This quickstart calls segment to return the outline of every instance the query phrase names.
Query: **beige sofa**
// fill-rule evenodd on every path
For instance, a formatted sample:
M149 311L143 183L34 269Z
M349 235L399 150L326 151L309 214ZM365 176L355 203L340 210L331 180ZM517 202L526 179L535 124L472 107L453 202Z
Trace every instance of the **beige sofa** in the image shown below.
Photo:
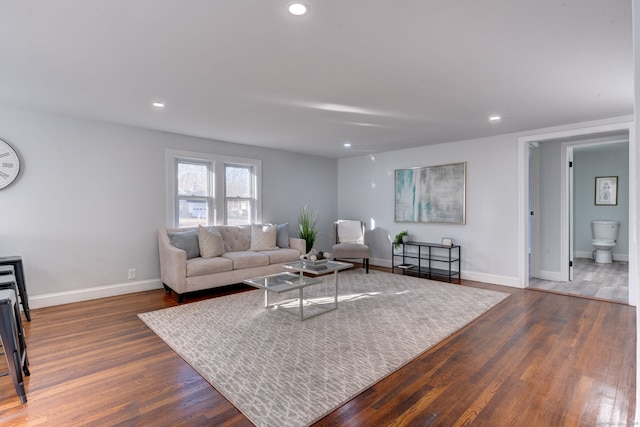
M197 228L159 229L157 233L162 281L167 293L174 291L178 294L178 301L183 302L185 293L239 283L247 279L285 271L283 263L295 261L305 252L305 240L288 237L288 224L282 224L278 229L278 247L271 250L251 251L252 226L216 226L224 244L224 252L219 256L208 258L194 256L193 241L193 232L197 236ZM183 249L173 245L187 247Z

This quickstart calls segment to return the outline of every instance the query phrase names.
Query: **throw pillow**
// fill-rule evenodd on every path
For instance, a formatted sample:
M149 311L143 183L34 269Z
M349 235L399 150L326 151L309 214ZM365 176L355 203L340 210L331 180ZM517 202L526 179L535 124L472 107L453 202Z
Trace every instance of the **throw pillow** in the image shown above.
M277 225L261 225L253 224L251 231L251 243L250 250L254 251L273 250L277 249L276 243L277 229Z
M203 258L212 258L221 256L224 252L224 245L222 237L219 231L214 227L205 228L199 224L198 231L198 237L200 253Z
M195 258L200 256L200 253L198 241L198 233L194 230L187 230L189 231L168 233L169 240L171 244L175 247L186 251L187 255L187 259Z
M338 220L338 243L351 243L364 244L364 237L362 233L362 226L360 221L354 220Z
M277 225L276 246L280 248L289 248L289 226L288 222L286 223Z

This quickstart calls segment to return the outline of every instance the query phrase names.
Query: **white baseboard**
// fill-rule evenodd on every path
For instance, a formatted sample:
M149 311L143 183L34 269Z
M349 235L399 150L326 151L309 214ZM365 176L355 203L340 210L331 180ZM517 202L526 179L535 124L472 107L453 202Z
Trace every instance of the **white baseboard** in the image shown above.
M581 258L592 259L593 257L593 252L581 251L577 251L574 253L574 257L577 258Z
M628 254L622 254L612 253L612 259L615 261L621 261L628 262L629 258ZM593 259L593 252L588 252L576 251L574 257L579 258Z
M502 276L484 273L463 271L461 274L463 280L469 280L492 284L512 287L517 288L523 288L523 285L519 281L517 277Z
M541 270L540 269L538 277L537 275L536 277L543 280L556 281L564 281L560 272L554 272Z
M28 297L30 309L59 305L102 298L127 294L163 288L161 279L152 279L150 280L136 281L91 288L62 292L31 296Z
M484 273L461 271L461 278L465 280L470 280L493 284L518 288L523 288L523 285L519 283L518 278L514 277L501 276ZM382 259L370 258L370 264L388 268L392 268L391 260L387 259Z
M371 264L369 265L374 265L389 268L393 267L390 259L386 259L370 258L369 263Z

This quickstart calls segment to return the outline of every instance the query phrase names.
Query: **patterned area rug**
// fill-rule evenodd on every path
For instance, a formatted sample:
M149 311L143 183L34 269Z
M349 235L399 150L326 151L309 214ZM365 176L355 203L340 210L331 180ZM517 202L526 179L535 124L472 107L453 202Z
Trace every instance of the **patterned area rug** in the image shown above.
M339 274L339 309L301 322L298 317L281 310L264 308L264 291L258 290L192 303L138 315L142 320L173 349L257 426L306 426L318 420L484 313L506 298L508 294L375 271L365 274L362 269L344 271ZM333 275L327 275L322 283L305 289L305 299L308 295L316 302L326 301L333 291ZM297 291L281 295L280 302L294 307Z

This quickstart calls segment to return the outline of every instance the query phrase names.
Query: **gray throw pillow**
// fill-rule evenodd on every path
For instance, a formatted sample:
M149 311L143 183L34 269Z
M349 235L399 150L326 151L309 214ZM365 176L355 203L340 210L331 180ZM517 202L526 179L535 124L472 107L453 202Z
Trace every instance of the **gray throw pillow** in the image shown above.
M289 226L288 222L286 223L277 225L276 246L280 248L289 248Z
M198 239L198 235L196 230L187 230L189 231L180 232L168 233L169 240L171 244L175 247L186 251L187 255L187 259L195 258L200 256L199 246Z

